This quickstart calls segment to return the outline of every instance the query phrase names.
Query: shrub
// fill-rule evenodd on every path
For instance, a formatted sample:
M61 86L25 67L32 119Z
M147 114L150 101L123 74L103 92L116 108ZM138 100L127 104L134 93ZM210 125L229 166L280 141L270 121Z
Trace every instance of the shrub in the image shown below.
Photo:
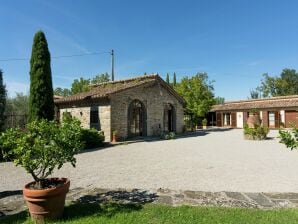
M294 128L294 129L290 131L282 130L280 128L279 133L280 143L282 143L286 145L286 147L292 149L290 150L297 149L298 147L298 128Z
M175 132L171 132L167 133L165 131L161 136L160 135L161 139L168 140L177 138L176 137L176 136Z
M202 121L202 125L205 126L207 126L207 119L205 117Z
M35 187L38 189L42 189L47 183L46 178L53 173L55 168L60 169L64 163L70 162L75 167L76 160L74 156L78 151L82 149L82 145L80 141L81 133L80 122L75 119L64 121L60 127L53 121L48 121L43 119L41 120L32 122L27 125L26 130L14 129L10 129L0 135L0 144L3 149L4 147L4 157L7 158L12 157L13 161L16 166L20 165L31 175L35 181Z
M95 148L103 145L103 143L105 139L103 132L100 132L93 128L89 129L82 129L81 132L81 141L84 145L84 148L87 149Z
M269 129L266 127L258 125L255 125L254 128L251 128L247 126L249 125L245 125L244 128L244 134L247 139L252 140L261 140L266 139L268 132L269 134Z

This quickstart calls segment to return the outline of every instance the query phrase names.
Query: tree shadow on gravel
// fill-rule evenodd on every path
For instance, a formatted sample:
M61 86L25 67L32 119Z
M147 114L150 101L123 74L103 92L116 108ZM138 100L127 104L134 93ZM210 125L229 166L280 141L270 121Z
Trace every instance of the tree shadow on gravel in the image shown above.
M112 217L119 213L128 213L141 210L144 204L154 202L159 197L155 194L145 191L133 190L131 191L110 191L103 193L95 193L88 195L84 195L76 199L69 204L65 208L63 218L59 221L73 220L89 216L101 216ZM23 211L13 215L8 215L4 217L0 217L0 223L23 223L30 219L27 211Z
M65 208L64 216L63 220L71 219L75 219L87 216L104 216L111 217L119 213L127 213L140 210L142 209L144 204L151 203L158 199L158 195L145 191L135 190L131 191L109 191L105 193L98 193L87 195L82 196L75 200L70 205Z
M22 195L22 190L17 190L13 191L4 191L0 192L0 199L11 196L20 195Z

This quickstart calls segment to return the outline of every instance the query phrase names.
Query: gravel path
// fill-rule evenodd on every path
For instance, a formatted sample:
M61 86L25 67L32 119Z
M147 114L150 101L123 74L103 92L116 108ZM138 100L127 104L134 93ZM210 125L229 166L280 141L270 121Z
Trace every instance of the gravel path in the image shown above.
M142 142L106 148L106 149L83 153L77 156L77 168L73 168L69 165L64 166L61 170L57 171L54 176L60 176L71 177L71 188L79 187L122 188L130 188L151 189L166 188L177 190L220 191L259 192L298 192L298 152L287 149L276 140L277 131L272 131L268 134L271 139L264 141L253 141L243 140L242 130L229 130L225 131L213 131L193 137L187 137L174 140L164 141ZM25 174L21 167L16 167L11 163L0 163L0 191L21 189L24 183L31 181L30 176Z

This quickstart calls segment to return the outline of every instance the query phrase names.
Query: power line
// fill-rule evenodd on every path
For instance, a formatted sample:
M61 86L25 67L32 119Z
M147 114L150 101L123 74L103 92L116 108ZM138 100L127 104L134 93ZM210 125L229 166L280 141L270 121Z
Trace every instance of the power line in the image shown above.
M107 54L111 54L111 52L109 51L105 51L103 52L95 52L80 54L67 55L57 56L52 56L51 59L68 58L74 57L78 57L94 55ZM16 61L26 61L31 59L29 58L7 58L5 59L0 59L1 62Z

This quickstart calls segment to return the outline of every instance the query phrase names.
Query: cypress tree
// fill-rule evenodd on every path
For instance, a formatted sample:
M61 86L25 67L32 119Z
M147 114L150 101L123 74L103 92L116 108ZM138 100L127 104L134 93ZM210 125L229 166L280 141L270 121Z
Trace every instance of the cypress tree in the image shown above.
M176 73L174 71L173 80L173 86L176 86Z
M54 105L53 94L52 79L50 61L50 53L48 49L47 41L45 35L42 31L39 31L35 34L33 43L30 64L30 86L29 109L29 117L30 121L37 119L42 119L53 120L54 116Z
M5 113L6 101L6 87L3 82L3 73L1 69L0 70L0 131L4 130L5 116L4 111Z
M170 84L169 75L167 72L166 78L166 82L169 84Z

